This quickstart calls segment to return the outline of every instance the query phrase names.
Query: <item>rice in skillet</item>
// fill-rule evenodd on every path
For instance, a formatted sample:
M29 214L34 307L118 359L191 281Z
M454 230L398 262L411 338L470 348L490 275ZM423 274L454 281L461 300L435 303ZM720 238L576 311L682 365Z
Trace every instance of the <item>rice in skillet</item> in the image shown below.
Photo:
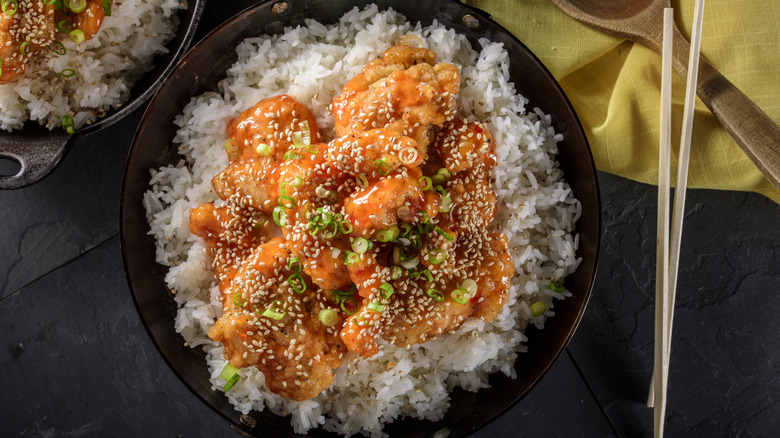
M122 105L128 98L133 84L145 73L153 67L153 58L158 54L167 52L165 44L175 34L178 24L177 11L188 6L186 0L113 0L110 17L106 17L98 33L91 39L76 45L66 37L62 42L67 53L58 55L44 48L46 55L34 58L27 66L27 72L21 77L7 84L0 85L0 129L8 131L22 128L25 121L34 120L51 129L61 126L63 115L73 117L75 129L92 123L111 109ZM73 69L73 75L68 77L61 74L65 69L70 74Z
M474 391L488 386L488 376L498 370L514 378L513 363L524 350L524 328L529 322L543 328L546 317L553 315L553 299L566 296L548 289L549 278L562 279L575 270L580 260L575 255L579 239L571 233L581 210L554 159L560 137L554 133L549 117L537 111L526 112L526 101L508 81L508 57L501 45L482 40L479 52L474 50L463 36L436 24L426 28L406 22L404 17L392 11L381 12L374 6L350 11L334 27L308 21L307 26L287 30L285 35L247 39L237 47L238 59L215 91L194 98L175 121L180 128L174 142L180 147L182 159L177 165L152 171L151 189L143 198L157 243L157 261L170 267L166 280L179 306L176 329L191 347L202 347L207 353L214 391L220 391L225 382L218 376L226 363L222 346L205 335L221 313L220 296L203 243L188 230L189 209L216 199L209 181L229 163L224 148L226 125L232 118L261 99L283 93L291 94L311 108L323 133L332 132L333 118L327 108L344 83L406 34L418 35L440 60L453 63L461 69L462 87L457 101L460 116L469 114L486 123L494 137L498 159L494 187L500 202L494 226L507 235L516 270L507 304L493 321L470 320L457 331L405 349L383 344L380 353L368 360L346 361L336 372L334 385L314 399L297 402L277 396L264 388L264 375L255 369L240 369L241 380L226 395L240 412L268 409L280 415L289 415L295 431L301 433L318 426L347 436L359 433L381 437L383 425L403 415L435 421L442 418L449 406L449 391L458 386ZM539 300L545 303L548 311L537 317L532 316L529 305Z

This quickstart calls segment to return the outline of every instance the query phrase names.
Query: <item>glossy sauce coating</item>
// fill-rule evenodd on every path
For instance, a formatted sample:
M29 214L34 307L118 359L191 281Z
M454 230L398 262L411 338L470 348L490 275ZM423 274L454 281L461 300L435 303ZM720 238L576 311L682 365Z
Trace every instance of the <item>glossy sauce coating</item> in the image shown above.
M458 328L467 318L493 319L507 300L513 267L505 236L486 231L495 213L496 199L489 180L495 161L491 136L482 125L454 117L454 97L460 81L457 69L452 64L435 63L435 53L400 44L393 47L346 85L333 105L336 120L335 139L323 144L313 113L292 96L282 95L262 100L229 123L226 133L230 165L211 181L221 205L204 204L191 211L190 230L204 239L220 283L224 312L208 335L225 345L227 359L236 367L256 366L264 373L269 390L297 400L315 397L333 382L333 372L351 351L350 360L374 356L385 342L402 347L425 341ZM337 315L334 321L320 318L323 314Z

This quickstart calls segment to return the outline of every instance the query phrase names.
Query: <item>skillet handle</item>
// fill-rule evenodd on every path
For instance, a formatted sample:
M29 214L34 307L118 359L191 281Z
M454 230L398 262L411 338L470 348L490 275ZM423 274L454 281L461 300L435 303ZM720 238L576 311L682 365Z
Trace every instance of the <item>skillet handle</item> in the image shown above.
M59 163L71 143L72 136L60 130L53 131L43 130L32 130L24 132L24 136L19 136L20 132L0 134L0 158L10 159L19 163L22 167L16 175L0 175L0 189L14 189L24 187L39 181L51 172Z

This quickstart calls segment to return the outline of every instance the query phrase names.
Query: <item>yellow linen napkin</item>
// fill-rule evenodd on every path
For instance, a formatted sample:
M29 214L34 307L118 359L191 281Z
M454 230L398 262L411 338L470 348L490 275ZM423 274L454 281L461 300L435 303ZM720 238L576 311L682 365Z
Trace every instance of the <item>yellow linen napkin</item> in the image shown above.
M645 183L658 184L661 56L649 48L601 32L577 21L562 12L550 0L462 0L466 4L476 7L490 14L494 20L506 28L535 53L560 83L573 105L585 129L598 169ZM706 0L702 33L701 54L777 123L780 118L780 8L770 1ZM697 98L692 137L688 187L733 190L756 191L780 203L780 194L764 177L704 105ZM685 79L675 73L673 84L673 131L672 184L675 179L685 93ZM685 36L690 39L694 5L691 0L672 0L676 22Z

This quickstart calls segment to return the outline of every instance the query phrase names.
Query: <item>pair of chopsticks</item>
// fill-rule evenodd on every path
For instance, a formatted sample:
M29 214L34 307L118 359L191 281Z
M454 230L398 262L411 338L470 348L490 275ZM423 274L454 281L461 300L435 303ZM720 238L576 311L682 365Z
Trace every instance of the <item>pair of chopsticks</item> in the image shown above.
M663 436L671 338L681 238L689 162L690 148L699 62L704 0L696 0L691 47L689 57L687 81L682 130L678 163L677 188L675 195L671 227L669 222L670 192L671 122L673 12L671 8L664 8L663 46L662 55L661 122L659 157L659 169L657 235L654 367L653 377L648 398L648 406L654 407L654 436L659 438Z

